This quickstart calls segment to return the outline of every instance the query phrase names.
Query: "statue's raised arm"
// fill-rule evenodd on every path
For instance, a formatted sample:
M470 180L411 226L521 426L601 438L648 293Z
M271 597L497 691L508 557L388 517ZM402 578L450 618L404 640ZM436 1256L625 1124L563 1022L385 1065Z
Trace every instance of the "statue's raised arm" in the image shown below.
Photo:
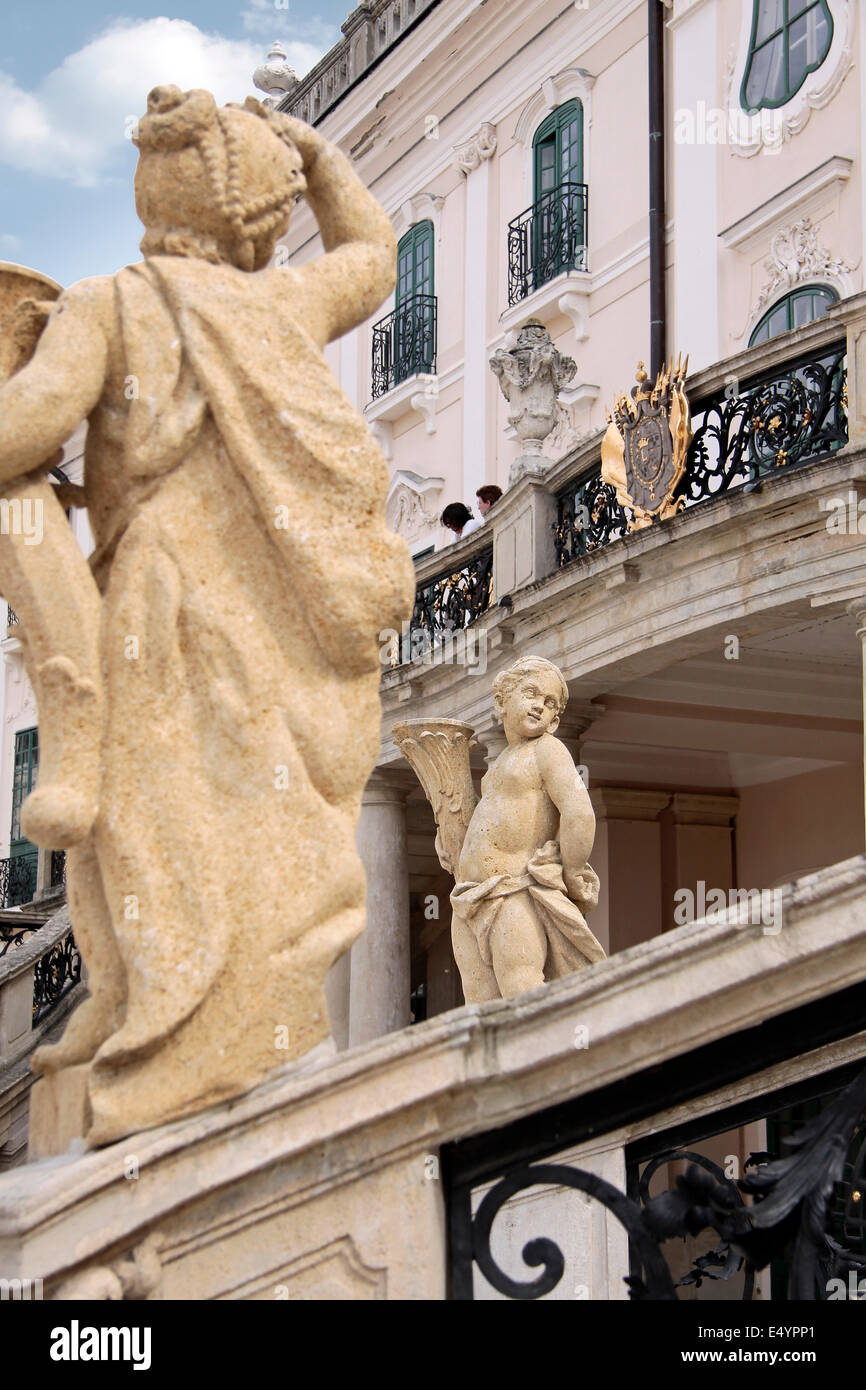
M273 113L302 156L307 199L316 217L326 253L298 271L304 285L304 313L308 326L322 346L365 321L394 289L396 270L396 240L388 217L360 180L343 154L309 125L281 113ZM259 103L249 97L248 108Z

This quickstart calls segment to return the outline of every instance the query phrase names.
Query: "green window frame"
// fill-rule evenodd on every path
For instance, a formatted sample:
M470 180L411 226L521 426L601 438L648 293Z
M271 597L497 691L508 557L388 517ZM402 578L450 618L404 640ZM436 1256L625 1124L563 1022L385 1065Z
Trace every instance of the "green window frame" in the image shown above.
M761 318L750 336L749 343L750 347L778 336L822 317L831 306L839 302L839 296L835 290L827 286L807 285L793 290L774 303Z
M397 278L395 304L394 350L394 384L420 373L431 374L435 371L436 321L434 249L434 227L432 221L426 220L414 225L399 241L397 255Z
M572 99L554 110L536 130L533 141L534 179L534 202L538 202L544 195L564 183L583 183L584 142L583 127L583 106L579 99Z
M14 750L11 827L10 831L10 849L13 856L31 847L29 842L22 834L20 824L21 806L35 785L37 776L39 751L37 727L16 732Z
M828 0L753 0L753 12L748 54L740 94L740 104L745 111L753 112L762 108L777 109L793 98L811 73L819 68L828 55L833 39L834 23Z
M418 294L434 295L434 229L432 221L426 220L414 225L398 242L398 260L396 298L396 307Z

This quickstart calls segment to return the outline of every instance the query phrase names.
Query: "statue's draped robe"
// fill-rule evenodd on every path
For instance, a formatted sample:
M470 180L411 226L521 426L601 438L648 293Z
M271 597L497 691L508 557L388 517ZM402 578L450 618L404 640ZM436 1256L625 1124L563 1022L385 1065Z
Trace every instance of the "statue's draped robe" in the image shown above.
M480 883L463 881L456 884L450 898L454 914L471 927L483 962L489 967L493 964L490 937L504 899L518 893L525 893L531 910L537 915L547 938L547 952L544 969L545 980L561 978L605 958L605 951L588 927L581 908L588 910L597 905L599 881L594 871L587 863L580 878L586 894L579 904L569 897L564 880L559 842L552 839L535 851L522 875L497 874Z
M85 480L97 547L91 565L104 598L103 654L108 698L100 811L93 837L100 873L81 887L88 911L109 913L119 940L129 989L126 1023L98 1052L90 1083L95 1139L112 1137L130 1106L137 1124L159 1122L168 1096L174 1113L200 1096L239 1093L271 1068L306 1051L329 1032L322 983L329 965L364 929L364 880L353 840L361 794L378 750L379 633L400 626L411 610L413 575L405 545L385 529L387 469L362 419L338 388L318 347L292 317L298 273L274 269L253 274L209 266L207 293L202 292L202 263L164 256L121 271L114 279L129 411L98 407L90 419Z

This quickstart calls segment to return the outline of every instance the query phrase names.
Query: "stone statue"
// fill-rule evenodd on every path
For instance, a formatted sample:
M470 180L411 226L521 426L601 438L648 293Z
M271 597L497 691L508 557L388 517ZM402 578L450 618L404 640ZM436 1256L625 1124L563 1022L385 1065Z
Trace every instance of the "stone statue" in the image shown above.
M494 708L508 744L484 777L477 805L466 792L471 730L456 721L408 722L394 727L394 738L418 773L438 820L437 847L442 865L458 878L451 896L453 946L467 1003L515 995L603 959L606 953L587 926L584 914L597 904L599 881L587 860L594 840L595 821L588 795L565 746L553 736L569 695L559 668L541 657L524 657L494 680Z
M210 93L165 86L152 91L137 133L136 207L145 227L142 263L77 284L60 296L31 356L0 389L0 479L6 489L41 488L46 542L28 551L11 535L0 549L0 587L19 615L40 711L40 740L50 751L22 823L36 843L68 849L68 888L74 932L88 967L90 998L73 1014L61 1043L35 1054L40 1087L84 1082L88 1142L103 1143L244 1092L274 1069L328 1038L325 973L364 929L366 887L354 840L362 790L378 753L378 632L409 617L415 580L405 544L385 528L386 469L380 450L324 363L324 345L370 317L395 284L395 240L388 220L337 149L311 128L254 100L218 109ZM58 498L44 478L45 462L85 416L89 419L83 493L96 543L89 569L70 533ZM266 268L304 192L317 218L327 254L298 268Z
M520 330L515 347L510 351L498 350L490 360L490 368L499 379L501 391L511 406L508 418L521 443L522 452L512 464L509 476L509 488L524 476L543 476L552 462L542 456L542 443L554 429L559 419L558 393L575 377L577 368L574 360L561 354L555 347L546 328L538 320L532 320Z

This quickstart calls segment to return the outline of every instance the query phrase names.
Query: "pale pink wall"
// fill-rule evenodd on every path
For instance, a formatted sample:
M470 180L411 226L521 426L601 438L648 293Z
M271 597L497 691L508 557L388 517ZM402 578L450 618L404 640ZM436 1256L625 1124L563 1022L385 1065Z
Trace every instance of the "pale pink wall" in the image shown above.
M818 771L775 782L741 789L735 835L737 887L758 888L777 885L801 874L847 859L864 851L863 766L853 764Z

